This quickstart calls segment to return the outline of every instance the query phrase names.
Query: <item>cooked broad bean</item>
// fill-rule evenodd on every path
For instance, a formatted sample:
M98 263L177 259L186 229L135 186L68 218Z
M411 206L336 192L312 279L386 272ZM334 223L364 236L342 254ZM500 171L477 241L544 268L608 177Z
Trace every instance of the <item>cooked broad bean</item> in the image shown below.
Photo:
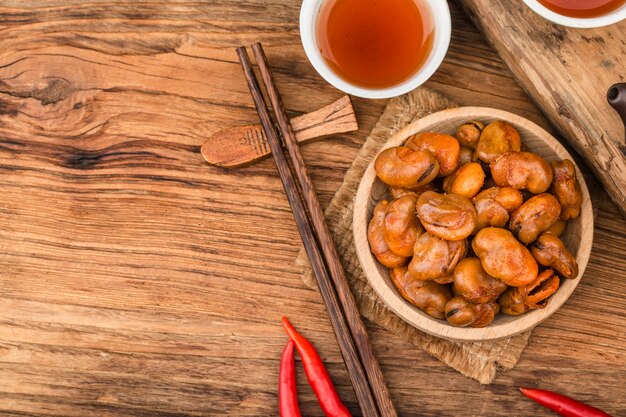
M467 248L467 244L464 240L460 241L447 241L427 232L419 236L416 240L413 257L410 262L407 270L416 278L424 281L437 279L451 274L459 261L465 256Z
M536 240L539 236L543 232L558 220L561 212L561 207L557 199L552 195L548 193L542 193L529 199L511 214L509 228L520 241L525 244L529 244Z
M472 257L461 260L454 269L454 294L460 295L468 301L477 304L484 303L496 300L508 287L505 283L489 275L483 268L479 259Z
M377 176L386 184L393 187L399 187L412 188L427 184L433 180L437 175L439 171L439 164L433 154L428 151L415 151L409 148L400 146L389 148L383 151L377 156L374 166Z
M494 200L500 204L508 213L512 212L523 204L523 199L521 193L517 189L510 187L492 187L485 189L479 193L474 197L474 201L484 198L489 198Z
M443 188L445 192L460 195L469 199L475 196L483 186L485 178L485 174L479 163L471 162L460 166L443 180Z
M527 285L520 287L510 287L499 297L498 302L504 314L515 316L520 315L530 310L545 308L548 302L549 297L557 291L560 283L559 279L552 270L545 270L540 273L534 281Z
M473 233L476 233L483 228L489 226L500 227L504 227L509 220L509 214L517 208L523 203L522 197L519 191L511 187L492 187L482 191L475 196L472 201L477 211L477 216L476 227Z
M575 279L578 275L578 265L574 256L565 246L559 237L550 233L545 232L531 245L531 252L535 259L540 265L554 269L562 276L569 279Z
M433 132L423 132L412 136L406 141L405 146L417 151L430 151L435 157L439 163L439 176L445 176L451 173L458 165L460 146L457 140L452 136L446 134Z
M417 201L416 208L421 222L425 229L436 236L448 240L463 240L471 234L476 224L476 210L472 204L467 198L454 194L439 194L435 192L429 191L422 194Z
M569 159L550 163L554 174L550 190L557 198L562 208L560 218L565 221L571 219L577 218L579 216L582 203L582 191L579 183L576 177L576 173L574 164Z
M461 145L472 149L476 147L479 141L481 134L485 127L484 123L477 121L472 120L465 123L457 128L456 137Z
M474 203L477 213L476 225L473 233L476 233L483 228L491 226L496 227L505 227L509 219L509 214L504 207L494 199L484 198L475 201Z
M560 237L564 232L567 226L567 222L563 220L559 219L549 227L546 229L545 233L550 233L558 237Z
M509 151L520 151L521 147L521 138L517 130L510 123L500 120L496 120L488 125L483 129L478 142L475 148L475 157L487 163L491 163L497 156Z
M446 303L445 310L445 314L449 323L458 327L484 327L491 323L499 311L500 307L497 303L491 302L480 304L471 303L460 296L456 296Z
M473 161L473 158L474 150L466 146L462 146L460 147L459 156L459 166L461 166L464 164L469 163Z
M517 287L529 284L536 279L538 272L538 267L537 263L528 249L517 240L510 231L500 228L488 227L479 231L472 241L472 247L477 257L479 258L484 269L488 274L502 281L508 285Z
M390 269L390 275L391 279L401 296L412 304L432 317L439 319L445 318L445 304L453 297L448 286L435 283L431 281L424 281L417 279L410 274L405 266Z
M368 228L368 239L371 251L382 265L391 268L405 264L409 258L397 255L390 250L384 238L384 223L386 214L389 204L387 200L383 200L377 204L374 210L372 219L370 221Z
M384 223L383 235L389 249L398 256L409 257L413 255L413 249L416 239L424 231L417 216L416 207L417 196L407 195L390 203L387 208Z
M539 194L545 192L549 188L553 178L552 168L544 159L534 153L526 152L506 152L496 157L490 164L491 174L496 184L501 187L512 187L518 190L525 189L534 194Z

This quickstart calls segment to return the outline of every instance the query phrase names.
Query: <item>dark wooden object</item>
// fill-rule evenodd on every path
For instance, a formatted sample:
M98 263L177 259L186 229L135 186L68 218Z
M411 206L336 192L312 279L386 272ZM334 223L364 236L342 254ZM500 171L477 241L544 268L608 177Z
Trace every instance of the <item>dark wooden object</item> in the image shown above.
M620 117L624 125L626 131L626 83L618 83L610 87L607 93L607 100L612 107L613 107ZM625 133L625 143L626 141L626 132Z
M248 85L277 167L299 231L317 280L320 292L325 305L339 345L357 398L363 415L375 417L379 415L372 393L357 350L356 342L353 338L346 321L346 317L332 283L327 266L324 262L322 251L320 247L323 243L310 221L302 197L306 200L317 197L313 195L301 195L282 148L280 140L269 114L245 48L238 48L237 53L241 62ZM266 84L270 96L278 93ZM279 123L283 135L290 133L283 130L283 125ZM265 68L260 67L261 72L266 79ZM279 114L279 108L275 105L274 110ZM295 164L296 172L302 168ZM277 106L283 106L279 101Z
M345 276L345 272L338 255L331 235L326 224L325 218L317 197L315 189L309 175L308 170L300 152L294 131L290 123L261 44L256 42L252 48L272 105L275 110L283 141L291 157L318 243L320 247L342 307L352 336L357 348L359 356L380 412L381 416L396 416L395 409L391 401L378 361L373 353L371 343Z

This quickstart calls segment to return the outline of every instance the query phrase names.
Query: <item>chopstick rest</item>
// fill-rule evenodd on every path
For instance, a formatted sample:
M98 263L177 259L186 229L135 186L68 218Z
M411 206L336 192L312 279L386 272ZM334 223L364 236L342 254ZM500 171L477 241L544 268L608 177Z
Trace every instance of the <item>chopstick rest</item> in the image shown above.
M234 168L248 165L269 155L270 151L262 125L256 124L225 129L214 134L205 141L201 148L201 152L204 158L209 164L226 168ZM358 125L350 97L346 95L334 102L318 110L291 119L290 123L293 127L297 141L303 143L323 138L331 135L349 132L358 130Z

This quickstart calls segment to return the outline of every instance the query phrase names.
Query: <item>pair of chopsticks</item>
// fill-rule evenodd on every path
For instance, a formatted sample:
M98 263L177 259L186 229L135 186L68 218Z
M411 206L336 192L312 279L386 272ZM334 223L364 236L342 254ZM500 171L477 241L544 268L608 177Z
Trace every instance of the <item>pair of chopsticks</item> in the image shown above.
M391 400L378 362L373 353L370 341L351 292L331 236L326 225L323 213L280 96L275 83L261 44L257 43L251 46L272 106L274 110L280 134L272 121L250 61L246 48L241 46L237 51L258 114L265 132L295 219L315 276L361 409L364 416L380 417L393 417L397 415ZM296 175L295 179L282 146L288 151Z

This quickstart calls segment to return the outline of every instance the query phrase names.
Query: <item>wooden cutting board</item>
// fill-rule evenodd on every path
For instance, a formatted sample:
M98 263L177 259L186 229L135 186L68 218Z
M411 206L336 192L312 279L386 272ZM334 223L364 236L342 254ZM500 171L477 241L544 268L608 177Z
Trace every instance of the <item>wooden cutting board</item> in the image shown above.
M529 94L577 152L582 155L604 185L609 194L626 216L626 162L624 156L626 152L624 129L621 120L607 102L606 93L612 84L624 81L626 76L626 21L604 28L590 29L574 29L557 25L536 14L520 0L461 0L472 19L483 32Z

